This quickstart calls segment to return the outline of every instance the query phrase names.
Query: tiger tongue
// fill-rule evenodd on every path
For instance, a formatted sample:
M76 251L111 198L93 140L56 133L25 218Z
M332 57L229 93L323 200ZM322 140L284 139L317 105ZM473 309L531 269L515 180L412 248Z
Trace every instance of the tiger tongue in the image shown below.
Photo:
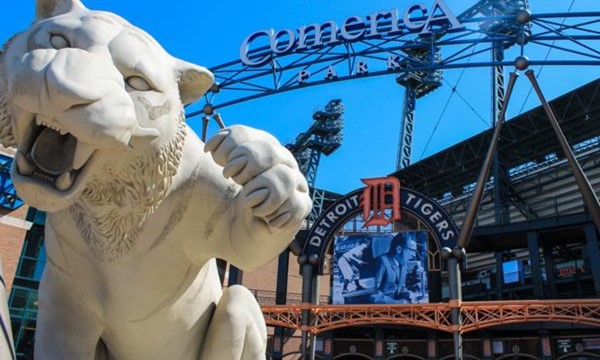
M45 128L35 141L31 151L31 158L37 167L43 171L51 175L59 175L67 171L71 170L73 162L75 151L77 144L77 139L70 134L60 135L60 133L49 128Z

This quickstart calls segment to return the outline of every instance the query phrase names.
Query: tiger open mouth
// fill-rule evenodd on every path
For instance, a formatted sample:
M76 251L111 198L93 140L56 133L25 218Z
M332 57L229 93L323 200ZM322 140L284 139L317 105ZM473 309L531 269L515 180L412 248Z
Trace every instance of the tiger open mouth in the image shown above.
M45 117L38 115L31 123L26 135L20 145L16 158L16 162L18 173L23 176L29 177L52 186L59 191L66 191L70 189L76 180L80 172L89 160L95 150L92 146L82 142L53 121L45 120Z

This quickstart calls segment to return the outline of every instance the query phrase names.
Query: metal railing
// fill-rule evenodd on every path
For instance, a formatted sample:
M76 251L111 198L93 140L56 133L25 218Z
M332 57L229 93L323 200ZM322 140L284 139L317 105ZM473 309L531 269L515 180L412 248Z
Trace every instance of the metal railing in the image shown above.
M463 320L457 329L462 333L505 324L533 322L554 322L600 326L600 300L547 300L513 301L459 302L453 305L446 303L398 305L293 305L263 306L262 310L267 324L271 326L279 326L299 330L303 329L313 334L339 328L361 325L384 324L406 326L414 326L448 332L454 331L456 326L451 323L450 314L453 307L459 307ZM310 310L312 322L308 327L302 325L302 310Z

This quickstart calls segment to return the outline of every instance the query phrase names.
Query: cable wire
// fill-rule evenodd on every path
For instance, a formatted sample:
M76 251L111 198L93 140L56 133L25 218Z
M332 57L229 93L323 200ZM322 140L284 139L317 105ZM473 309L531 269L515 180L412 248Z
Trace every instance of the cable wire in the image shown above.
M454 95L457 91L456 89L463 77L466 70L466 68L463 68L454 86L451 85L452 91L435 125L423 150L420 155L419 160L423 159L423 157L436 131ZM475 51L478 45L474 46L468 59L466 64L469 64ZM444 79L445 82L449 84L449 82Z
M458 90L459 89L454 88L453 90L457 93L456 94L465 104L483 123L487 128L488 124L483 117L471 104ZM449 86L453 86L446 80L445 81Z
M533 88L530 88L518 113L520 115L523 111L531 94L532 94ZM557 40L556 39L552 41L552 45L551 46L548 50L545 56L544 61L545 62L547 61L552 50ZM541 65L536 75L536 79L540 79L539 78L544 68L544 65ZM570 13L573 7L576 0L572 0L572 1L566 13ZM567 19L565 16L562 21L561 26L564 25Z
M424 154L426 151L438 127L450 103L454 94L456 93L455 87L453 87L450 95L438 119L423 150L420 156L419 160L423 159Z

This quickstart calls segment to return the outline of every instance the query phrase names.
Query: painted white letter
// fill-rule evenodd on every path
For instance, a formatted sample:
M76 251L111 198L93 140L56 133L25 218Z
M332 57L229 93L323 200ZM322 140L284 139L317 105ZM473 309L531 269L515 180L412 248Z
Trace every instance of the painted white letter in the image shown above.
M388 71L392 71L400 69L401 65L398 62L400 58L400 56L398 55L389 55L387 61L387 69Z
M304 69L300 71L298 75L298 83L300 84L304 84L310 77L310 72L306 69Z
M279 31L271 36L270 46L273 53L279 54L283 54L290 51L294 47L295 41L295 35L293 31L289 29L284 29ZM279 44L279 39L286 35L288 36L287 44L283 47L279 47L284 43Z
M254 60L249 57L248 54L250 50L250 43L259 37L264 36L268 36L270 44L274 33L274 29L268 29L255 32L248 36L242 43L240 47L240 58L242 62L246 65L253 66L259 66L269 61L271 56L267 54L259 58Z
M419 23L415 23L411 18L411 14L418 10L422 13L418 17L426 17L428 12L425 4L415 4L406 9L405 14L404 12L403 22L407 29L411 32L417 32L421 30L426 22Z
M390 18L391 25L391 29L387 32L390 34L399 33L400 31L398 24L398 10L395 8L389 11L382 11L376 12L368 16L368 19L370 19L370 30L367 36L370 37L379 36L378 27L378 21L380 17L385 19Z
M341 41L337 39L338 25L332 20L324 22L323 24L312 24L304 26L298 28L298 44L297 49L303 49L309 46L323 46L323 31L326 26L329 30L329 38L325 43L331 44ZM307 33L312 30L314 31L314 38L311 44L307 44Z
M330 65L328 68L327 72L325 76L325 79L328 80L336 79L338 77L337 73L333 67L333 66Z
M351 16L346 19L343 24L341 30L341 34L342 38L348 41L352 41L357 40L363 37L365 32L365 27L364 22L362 18L358 16ZM352 34L351 35L351 31L356 33Z
M432 7L429 17L423 27L421 34L430 33L434 32L440 28L446 28L449 30L455 30L460 29L464 27L458 20L456 17L446 5L443 0L436 0ZM441 15L436 15L439 9Z
M357 72L356 70L357 75L363 75L368 74L369 70L368 69L368 65L367 63L363 61L359 61L357 64Z

